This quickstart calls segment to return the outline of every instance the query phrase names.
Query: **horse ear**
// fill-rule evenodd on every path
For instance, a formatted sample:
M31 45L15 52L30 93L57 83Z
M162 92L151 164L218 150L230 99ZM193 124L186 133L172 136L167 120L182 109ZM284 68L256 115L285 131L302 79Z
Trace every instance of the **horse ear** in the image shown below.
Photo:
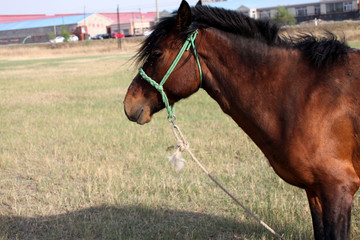
M177 12L177 29L181 31L183 31L191 24L192 18L191 13L191 9L188 3L184 0L183 0Z
M202 6L202 2L203 1L199 0L196 5L195 7L197 7Z

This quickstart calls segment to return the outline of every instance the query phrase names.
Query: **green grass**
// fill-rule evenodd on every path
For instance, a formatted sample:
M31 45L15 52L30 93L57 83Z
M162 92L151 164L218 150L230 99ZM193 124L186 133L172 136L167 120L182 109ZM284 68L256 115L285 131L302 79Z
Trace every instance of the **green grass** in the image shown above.
M349 42L349 46L353 48L357 48L360 49L360 41L352 41L354 42Z
M123 101L128 85L135 74L135 67L126 62L131 55L109 54L101 56L27 60L0 61L0 239L272 239L271 235L248 216L208 179L186 155L187 162L184 170L176 173L166 159L174 150L175 141L164 110L155 115L151 123L141 126L128 121L123 112ZM196 155L215 177L252 211L287 239L312 239L311 219L305 193L301 190L287 184L275 174L263 155L249 139L203 90L176 105L177 123L181 128ZM360 221L359 194L354 201L352 232L353 237L360 235Z

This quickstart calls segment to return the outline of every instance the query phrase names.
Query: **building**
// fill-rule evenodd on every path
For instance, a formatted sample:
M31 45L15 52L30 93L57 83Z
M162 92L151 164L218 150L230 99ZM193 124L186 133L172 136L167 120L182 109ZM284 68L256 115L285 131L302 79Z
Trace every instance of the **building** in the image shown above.
M137 12L131 12L127 13L119 13L119 25L118 22L117 13L78 14L60 14L49 16L44 14L14 15L0 15L0 44L23 43L30 43L49 42L49 35L58 36L61 34L61 28L64 27L70 32L77 35L81 39L85 39L91 37L95 37L96 35L105 33L112 34L116 32L124 34L128 36L144 35L155 24L156 12L149 12L145 13Z
M31 43L48 42L50 35L58 36L61 34L61 30L64 26L71 33L75 32L80 28L83 34L95 35L101 33L106 33L106 26L111 25L113 21L99 14L89 14L73 15L69 15L64 15L55 17L51 17L44 15L38 17L41 19L22 21L8 22L0 24L0 44L23 43ZM32 18L33 15L29 15L25 18ZM20 16L18 20L22 20Z
M50 35L58 37L61 33L61 28L65 27L70 32L78 35L80 39L84 39L105 33L112 34L116 32L129 36L145 35L156 22L156 12L151 12L143 13L139 12L120 13L118 18L117 13L79 14L60 14L49 16L44 14L14 15L0 15L0 44L23 43L31 43L48 42ZM359 0L294 0L297 4L289 4L287 0L277 0L277 6L269 5L273 1L251 0L203 0L203 4L237 11L241 12L255 19L274 18L278 13L278 6L284 6L296 19L298 23L315 19L328 20L336 20L359 19ZM162 12L162 17L170 13Z
M126 35L124 36L135 36L142 35L151 29L151 27L155 24L156 16L156 12L149 12L145 13L137 12L131 12L129 13L119 13L119 25L118 22L117 13L99 13L102 15L112 20L112 24L106 29L109 34L116 32Z
M100 14L96 13L94 14L92 14L88 17L78 22L78 26L86 26L87 30L88 37L92 37L97 35L106 33L106 28L114 22L110 19Z
M292 14L296 19L298 23L311 20L317 19L338 21L350 19L358 19L359 17L358 2L355 0L324 0L320 1L311 3L294 5L288 5L284 6L290 14ZM277 6L273 7L267 8L260 8L256 10L256 14L255 18L274 18L278 12L277 10Z
M308 0L296 1L302 3L296 4L289 4L289 1L285 0L278 0L276 6L270 5L266 2L260 1L229 0L222 2L216 2L206 3L206 5L239 11L255 19L274 18L278 12L278 7L283 6L295 17L298 23L305 21L317 19L339 21L349 19L359 19L359 0L323 0L319 1L313 0Z

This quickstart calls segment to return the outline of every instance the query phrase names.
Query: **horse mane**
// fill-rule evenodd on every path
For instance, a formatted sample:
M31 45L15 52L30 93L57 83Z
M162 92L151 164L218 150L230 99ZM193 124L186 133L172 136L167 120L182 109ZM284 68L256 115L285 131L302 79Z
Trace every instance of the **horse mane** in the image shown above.
M344 43L344 39L340 42L334 34L327 32L327 37L318 38L311 34L303 34L296 37L285 37L279 35L280 26L270 20L257 20L249 17L239 12L218 8L200 5L191 8L192 16L192 24L183 32L177 37L185 40L187 34L198 29L203 29L211 27L226 32L241 36L245 38L250 38L256 40L260 43L265 43L270 46L275 46L299 49L308 61L314 66L319 68L333 64L347 56L349 47ZM171 16L163 18L152 28L153 32L146 38L135 57L138 63L146 61L160 40L172 31L176 23L176 11Z
M270 45L274 44L278 38L279 26L273 22L269 20L256 20L245 15L239 12L206 6L199 6L192 9L192 13L196 24L193 24L188 30L188 32L191 32L197 28L201 29L209 27L217 28L219 30L242 36L246 38L251 38L255 39L259 41L265 42Z
M287 40L289 44L303 52L304 56L308 59L308 61L316 67L319 68L330 65L339 61L345 58L350 48L349 46L345 44L345 38L338 40L337 36L332 33L333 32L326 31L325 36L321 37L314 36L313 34L300 34L294 39Z

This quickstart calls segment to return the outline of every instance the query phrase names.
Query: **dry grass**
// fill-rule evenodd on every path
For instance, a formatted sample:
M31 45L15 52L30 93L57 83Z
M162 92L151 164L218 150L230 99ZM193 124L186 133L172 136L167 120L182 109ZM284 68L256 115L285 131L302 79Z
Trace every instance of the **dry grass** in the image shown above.
M299 33L313 33L316 35L323 35L326 31L330 31L336 35L341 39L345 38L347 42L355 42L360 41L360 21L355 21L357 22L340 22L329 24L323 24L318 26L310 25L296 25L292 27L287 27L283 29L286 33L287 34L291 35L295 35Z
M113 39L85 41L84 42L66 43L50 44L46 43L42 44L20 45L6 46L0 46L0 59L9 60L14 60L29 59L34 58L36 59L53 58L84 56L89 56L101 54L110 54L108 53L117 54L132 53L138 48L139 44L143 38L135 38L133 39L124 39L122 43L122 50L119 49L117 40Z

